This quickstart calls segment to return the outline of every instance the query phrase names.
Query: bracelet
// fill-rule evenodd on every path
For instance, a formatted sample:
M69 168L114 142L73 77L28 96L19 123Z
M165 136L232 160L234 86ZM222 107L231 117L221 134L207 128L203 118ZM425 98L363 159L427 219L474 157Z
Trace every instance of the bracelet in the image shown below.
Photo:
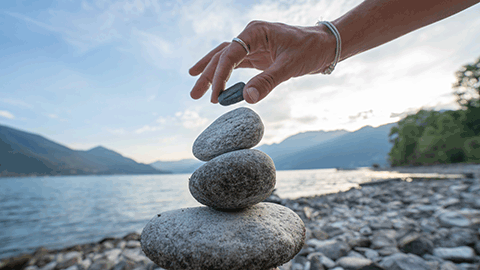
M336 44L335 57L333 62L325 71L321 72L322 74L327 75L331 74L335 68L339 60L341 52L341 39L340 34L336 28L331 22L325 21L319 21L316 23L316 27L322 24L328 27L329 29L334 35L336 39Z

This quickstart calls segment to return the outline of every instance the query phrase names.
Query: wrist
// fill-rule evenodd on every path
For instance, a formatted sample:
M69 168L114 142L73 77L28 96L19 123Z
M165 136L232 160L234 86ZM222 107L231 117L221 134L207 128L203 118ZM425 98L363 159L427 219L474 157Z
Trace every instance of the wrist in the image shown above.
M317 52L320 52L320 58L318 62L318 66L312 74L324 73L330 66L334 63L336 54L337 46L337 40L334 34L327 26L323 24L318 25L314 26L318 34L317 37Z

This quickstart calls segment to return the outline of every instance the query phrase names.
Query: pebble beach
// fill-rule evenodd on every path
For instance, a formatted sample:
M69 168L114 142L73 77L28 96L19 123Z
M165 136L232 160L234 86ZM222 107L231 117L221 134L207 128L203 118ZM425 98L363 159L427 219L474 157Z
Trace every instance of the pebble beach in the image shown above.
M303 249L289 262L279 267L280 270L306 270L329 269L339 270L360 269L435 269L442 270L457 269L461 270L480 269L480 175L475 173L480 165L469 165L467 171L463 165L446 168L440 173L465 173L469 178L451 179L428 178L396 179L366 183L344 192L319 196L299 198L294 200L280 198L275 195L270 196L267 200L290 208L301 217L306 227L306 240ZM49 250L40 247L33 253L6 259L0 262L0 269L10 269L49 270L58 269L81 270L112 269L116 270L129 269L161 269L146 257L140 246L140 234L132 233L122 238L106 238L96 243L77 245L59 250ZM414 168L414 172L428 172L429 168Z

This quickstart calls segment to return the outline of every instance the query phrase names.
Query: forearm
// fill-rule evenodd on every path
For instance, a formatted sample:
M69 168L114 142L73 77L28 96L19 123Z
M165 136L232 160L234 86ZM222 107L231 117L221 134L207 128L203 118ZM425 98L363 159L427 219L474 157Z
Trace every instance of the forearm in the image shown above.
M366 0L356 7L341 17L331 22L336 26L340 33L342 41L342 51L341 60L345 59L388 42L410 32L443 19L461 11L479 2L480 0L372 0Z

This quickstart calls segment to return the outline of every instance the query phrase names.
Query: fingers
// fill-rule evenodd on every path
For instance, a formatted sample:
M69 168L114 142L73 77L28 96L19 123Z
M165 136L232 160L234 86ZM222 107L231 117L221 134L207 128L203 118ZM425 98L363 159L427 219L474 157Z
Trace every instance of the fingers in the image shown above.
M229 42L224 42L211 51L194 65L194 66L189 69L189 74L192 76L196 76L202 73L211 60L215 55L216 54L222 50L230 44Z
M263 72L259 74L250 80L246 85L244 89L243 95L245 100L250 104L254 104L266 97L278 84L291 78L291 74L289 74L288 69L281 65L281 61L277 61L271 66Z
M228 80L233 70L237 64L241 62L247 54L244 48L239 44L233 41L229 46L225 48L221 54L213 77L212 86L212 91L211 102L216 103L218 102L218 96L225 88L226 83Z
M195 85L191 91L190 94L193 99L198 99L202 97L207 91L212 83L214 74L220 57L221 53L219 52L212 57L209 62L204 68L202 73Z

